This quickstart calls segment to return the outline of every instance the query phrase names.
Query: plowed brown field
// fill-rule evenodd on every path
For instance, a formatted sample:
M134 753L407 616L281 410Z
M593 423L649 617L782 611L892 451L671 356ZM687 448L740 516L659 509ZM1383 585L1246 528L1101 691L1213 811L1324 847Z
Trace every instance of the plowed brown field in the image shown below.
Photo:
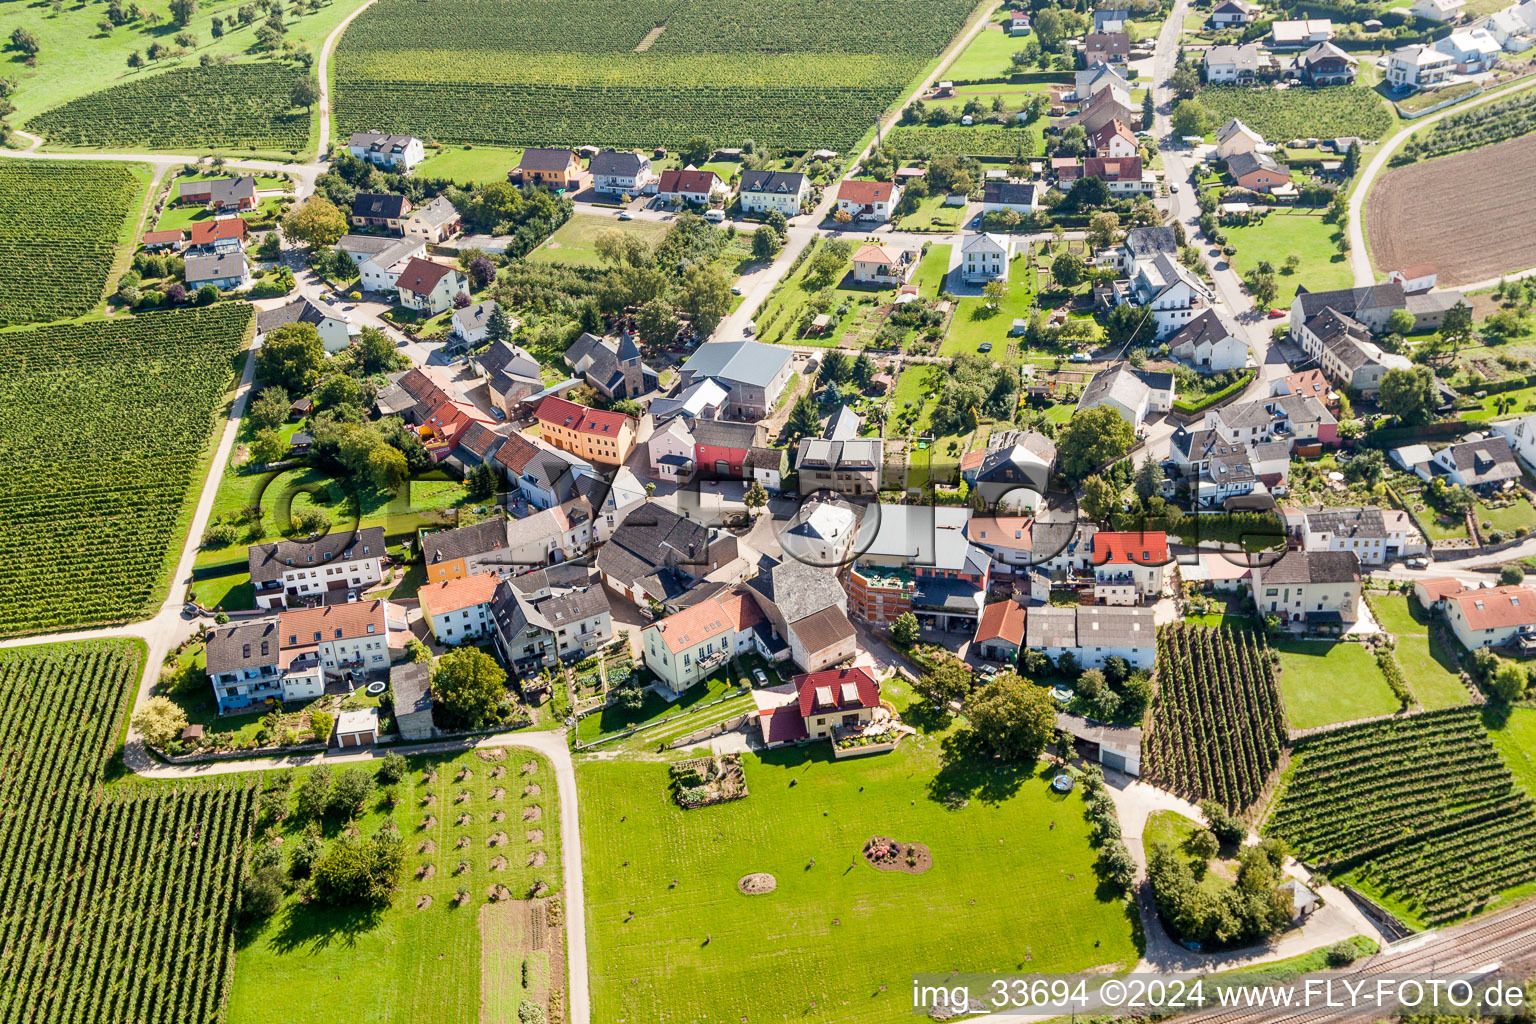
M1536 177L1517 169L1536 167L1536 133L1502 143L1391 170L1375 184L1365 206L1366 228L1374 264L1383 271L1424 261L1435 264L1441 288L1463 285L1536 266Z

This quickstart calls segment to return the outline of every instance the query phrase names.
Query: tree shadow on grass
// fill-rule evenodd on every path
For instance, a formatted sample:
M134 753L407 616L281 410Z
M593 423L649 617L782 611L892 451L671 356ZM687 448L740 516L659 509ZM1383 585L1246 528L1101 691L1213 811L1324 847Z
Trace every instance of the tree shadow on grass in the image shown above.
M283 954L304 951L317 952L331 947L334 942L348 947L355 944L359 936L375 928L381 920L385 907L330 907L289 902L269 921L243 929L238 938L238 946L243 948L270 932L268 944L276 953Z
M929 782L929 798L956 809L971 798L990 803L996 803L1013 797L1023 783L1048 767L1041 760L1013 763L997 759L978 739L973 730L965 729L941 740L941 768Z

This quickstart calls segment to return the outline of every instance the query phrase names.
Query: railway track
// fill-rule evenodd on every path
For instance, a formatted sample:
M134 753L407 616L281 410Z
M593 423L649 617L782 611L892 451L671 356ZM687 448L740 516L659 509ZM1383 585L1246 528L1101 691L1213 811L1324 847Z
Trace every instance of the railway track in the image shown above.
M1491 919L1437 933L1423 944L1396 952L1387 950L1348 970L1350 976L1373 976L1433 971L1438 975L1451 975L1487 968L1496 963L1508 971L1536 969L1536 904L1529 904ZM1181 1024L1252 1024L1265 1012L1258 1007L1238 1009L1223 1008L1179 1017ZM1338 1010L1320 1007L1274 1012L1262 1017L1264 1024L1305 1024L1342 1019ZM1359 1017L1387 1017L1390 1013L1361 1010Z

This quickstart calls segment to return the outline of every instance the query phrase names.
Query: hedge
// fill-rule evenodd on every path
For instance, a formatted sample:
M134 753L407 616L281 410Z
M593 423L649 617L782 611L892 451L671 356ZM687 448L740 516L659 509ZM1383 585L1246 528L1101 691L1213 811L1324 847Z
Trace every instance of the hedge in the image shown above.
M1224 388L1193 403L1175 399L1173 406L1175 412L1186 414L1191 414L1203 411L1245 389L1254 380L1254 373L1249 371L1236 381Z

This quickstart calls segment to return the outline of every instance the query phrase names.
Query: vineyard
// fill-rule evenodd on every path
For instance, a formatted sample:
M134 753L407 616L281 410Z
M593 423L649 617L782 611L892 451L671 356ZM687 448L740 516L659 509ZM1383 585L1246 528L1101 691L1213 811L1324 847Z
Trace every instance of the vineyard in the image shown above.
M1490 145L1536 131L1536 103L1529 94L1517 98L1496 102L1444 117L1428 131L1411 136L1403 148L1403 162L1430 158Z
M26 128L56 146L121 147L199 151L214 148L296 152L307 146L311 119L308 110L291 108L289 97L294 85L310 76L308 71L286 65L264 62L179 68L92 93L37 115L27 122Z
M128 165L106 163L17 161L0 165L0 326L73 317L88 312L102 298L114 255L114 247L129 216L136 211L144 188Z
M153 614L194 504L214 416L233 378L233 366L251 328L251 306L242 303L0 333L0 483L0 635L85 626Z
M1329 136L1356 136L1368 140L1381 139L1392 129L1392 115L1379 95L1370 89L1359 86L1336 86L1323 89L1280 89L1221 86L1203 89L1198 97L1216 125L1237 117L1266 139L1276 141L1313 137L1325 126Z
M1339 729L1304 740L1297 744L1293 774L1265 830L1292 842L1300 857L1403 908L1432 927L1477 911L1504 890L1536 879L1536 807L1520 790L1483 729L1475 708L1455 708Z
M136 689L143 649L128 640L25 648L0 652L0 752L7 770L0 778L0 977L0 1021L58 1022L92 1020L136 1021L145 1024L199 1024L218 1021L233 962L233 920L242 858L253 818L254 788L246 783L113 790L102 784L128 697Z
M1039 156L1043 151L1042 121L1030 126L1008 127L985 125L963 127L895 126L886 136L886 149L902 158L948 155L1010 158Z
M1160 631L1158 657L1159 685L1147 749L1148 779L1195 800L1214 799L1233 811L1242 810L1259 796L1276 766L1287 732L1282 702L1267 647L1249 631L1176 625Z
M747 5L710 0L684 7L652 0L622 7L548 0L467 0L446 18L438 7L406 0L380 0L356 19L338 46L335 72L337 125L342 133L382 124L447 141L515 145L570 145L584 142L625 147L676 146L699 134L724 147L750 139L774 148L851 148L958 30L972 6L963 0L838 0Z

